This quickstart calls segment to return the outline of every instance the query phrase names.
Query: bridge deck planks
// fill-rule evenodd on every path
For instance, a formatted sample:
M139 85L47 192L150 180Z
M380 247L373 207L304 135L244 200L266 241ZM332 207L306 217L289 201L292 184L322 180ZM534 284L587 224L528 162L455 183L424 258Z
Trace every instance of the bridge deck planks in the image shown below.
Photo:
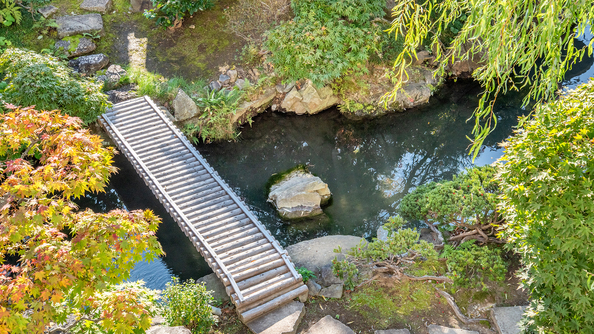
M241 319L247 323L270 312L295 298L307 295L307 289L287 254L247 207L211 167L185 137L147 96L116 104L98 119L115 143L128 159L145 182L168 211L227 288L227 292L235 304Z

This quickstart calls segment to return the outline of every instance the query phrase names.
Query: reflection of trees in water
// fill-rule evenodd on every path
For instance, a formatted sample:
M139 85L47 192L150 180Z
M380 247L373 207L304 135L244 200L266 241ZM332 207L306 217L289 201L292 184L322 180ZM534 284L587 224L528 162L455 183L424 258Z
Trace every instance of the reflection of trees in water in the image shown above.
M473 164L467 153L469 142L466 136L471 134L473 123L467 121L476 105L478 91L458 84L452 92L444 91L441 97L425 108L362 122L350 122L335 111L313 116L296 116L273 114L258 116L252 128L245 130L239 143L224 143L200 146L200 150L217 171L243 196L259 217L284 244L328 234L374 235L377 228L389 215L394 214L401 198L413 188L427 182L451 178L457 172ZM325 210L331 220L314 220L287 225L280 220L273 208L266 201L264 186L271 175L292 167L300 163L309 163L311 171L327 182L334 195L333 204ZM500 100L499 124L497 129L485 142L485 146L492 147L509 135L517 117L519 103L514 96Z

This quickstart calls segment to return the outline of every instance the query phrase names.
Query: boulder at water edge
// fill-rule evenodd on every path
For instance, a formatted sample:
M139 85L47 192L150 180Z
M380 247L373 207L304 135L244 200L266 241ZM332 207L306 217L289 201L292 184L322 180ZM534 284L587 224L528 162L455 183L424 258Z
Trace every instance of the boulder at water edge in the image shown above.
M327 185L319 178L301 169L289 173L278 182L271 186L268 201L273 203L278 211L281 217L285 219L296 219L316 216L322 214L321 206L328 203L331 197L331 193Z

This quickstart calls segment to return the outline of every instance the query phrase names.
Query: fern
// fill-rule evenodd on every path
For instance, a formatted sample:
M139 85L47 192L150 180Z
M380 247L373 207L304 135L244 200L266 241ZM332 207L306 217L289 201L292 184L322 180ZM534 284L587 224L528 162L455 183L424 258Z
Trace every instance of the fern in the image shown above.
M0 22L5 26L11 26L13 23L20 24L22 17L20 10L20 8L16 6L15 0L0 0Z

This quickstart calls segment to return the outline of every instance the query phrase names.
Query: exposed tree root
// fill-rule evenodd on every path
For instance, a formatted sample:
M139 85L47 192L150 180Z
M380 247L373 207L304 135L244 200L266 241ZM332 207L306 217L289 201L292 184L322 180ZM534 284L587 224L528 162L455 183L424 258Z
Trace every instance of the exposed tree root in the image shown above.
M447 302L451 307L458 318L465 324L474 323L482 321L488 321L488 319L482 318L469 318L467 317L461 312L454 299L451 295L446 292L441 290L434 286L434 287L439 294L445 298Z

